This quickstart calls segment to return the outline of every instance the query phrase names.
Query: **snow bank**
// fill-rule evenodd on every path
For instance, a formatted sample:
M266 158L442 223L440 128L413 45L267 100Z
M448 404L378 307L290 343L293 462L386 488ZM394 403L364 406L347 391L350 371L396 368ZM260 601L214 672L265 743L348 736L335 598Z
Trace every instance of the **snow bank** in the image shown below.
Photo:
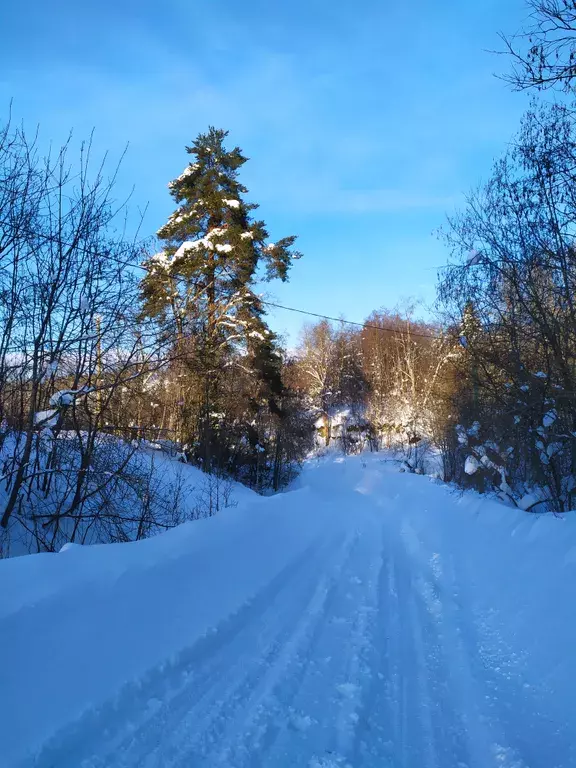
M10 586L0 590L0 655L6 661L0 674L0 742L5 765L13 765L16 759L34 751L59 728L114 694L127 681L139 679L149 668L172 657L246 603L291 560L318 539L330 520L328 505L310 520L305 492L263 499L252 493L252 501L208 519L188 523L151 539L127 544L76 547L57 554L40 554L0 561L0 583Z
M50 428L59 420L59 410L55 409L40 414L42 419L37 425L40 432L40 450L33 454L33 464L44 468L49 451L54 445L58 451L57 472L49 470L53 481L48 495L42 494L41 487L31 482L30 493L23 494L26 501L19 513L11 516L7 529L0 529L0 556L14 557L40 551L56 551L71 538L79 544L98 544L113 541L132 541L140 537L149 537L187 520L192 520L212 514L217 510L256 497L255 492L238 482L227 480L217 481L190 464L181 461L180 447L172 441L162 439L152 442L145 440L133 441L130 445L115 436L101 433L97 437L92 465L91 488L98 487L119 465L124 467L121 477L107 490L89 495L79 517L62 516L57 530L43 528L41 519L35 521L35 515L65 508L71 503L75 485L70 479L79 467L80 443L87 435L61 430L56 437ZM3 442L0 452L0 464L10 467L10 461L17 449L17 433L10 433ZM7 501L7 489L0 484L0 509ZM71 390L63 392L74 396L78 393Z

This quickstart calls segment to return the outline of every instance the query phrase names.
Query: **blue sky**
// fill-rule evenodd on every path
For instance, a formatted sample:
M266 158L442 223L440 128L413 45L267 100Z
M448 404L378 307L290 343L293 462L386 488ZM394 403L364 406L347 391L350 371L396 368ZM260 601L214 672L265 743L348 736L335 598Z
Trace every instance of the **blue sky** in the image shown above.
M183 147L210 124L230 130L230 142L240 145L249 159L242 176L274 239L296 233L305 258L295 263L290 283L266 286L271 301L359 321L379 307L392 308L408 296L433 301L436 270L449 256L434 233L466 191L488 175L492 161L503 152L529 100L493 76L509 67L506 59L487 52L501 46L496 33L517 31L527 13L525 0L412 0L411 4L388 0L358 0L354 3L312 0L238 2L234 0L142 2L101 0L97 3L35 2L9 4L2 12L5 37L0 54L0 104L14 100L13 113L32 129L39 122L43 139L60 143L72 128L79 138L96 128L95 148L117 158L128 141L130 146L119 177L119 196L134 188L132 207L148 205L143 233L155 232L173 208L166 185L188 162ZM294 340L303 317L277 311L269 317L271 326Z

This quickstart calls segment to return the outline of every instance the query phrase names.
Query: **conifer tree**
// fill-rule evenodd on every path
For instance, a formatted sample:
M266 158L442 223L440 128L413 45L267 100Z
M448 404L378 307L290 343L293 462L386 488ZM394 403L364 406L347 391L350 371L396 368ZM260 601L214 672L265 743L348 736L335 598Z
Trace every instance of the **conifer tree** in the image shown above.
M274 407L281 387L280 368L274 336L266 326L262 302L255 292L256 281L275 279L286 280L292 260L301 255L293 249L294 235L270 244L264 222L253 218L252 213L258 206L243 199L248 190L238 180L239 169L247 160L238 147L228 151L223 144L228 133L211 127L206 134L200 134L191 147L186 148L192 159L181 175L168 185L177 208L157 234L165 247L146 262L148 272L142 283L143 313L173 327L177 337L176 345L200 379L201 402L198 433L202 447L199 453L206 469L210 468L215 436L214 412L220 411L222 370L241 362L244 370L248 366L255 379L255 389Z

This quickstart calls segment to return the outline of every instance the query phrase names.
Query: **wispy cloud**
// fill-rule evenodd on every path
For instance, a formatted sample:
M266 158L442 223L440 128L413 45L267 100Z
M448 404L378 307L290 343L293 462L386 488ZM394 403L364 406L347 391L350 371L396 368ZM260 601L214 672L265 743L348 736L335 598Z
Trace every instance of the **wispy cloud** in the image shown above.
M141 3L135 16L130 3L75 4L69 0L30 12L25 4L7 4L11 31L0 51L0 102L15 96L14 113L33 127L40 121L42 135L56 142L65 139L70 128L83 137L96 127L95 151L110 150L115 157L128 141L130 145L120 176L120 198L135 185L134 204L150 203L142 232L155 232L173 207L165 184L187 163L184 147L211 124L230 130L230 142L240 145L251 161L242 169L242 178L274 237L295 232L306 258L299 262L282 298L335 314L344 308L358 318L376 306L394 305L398 296L413 291L415 274L444 262L443 246L429 234L444 221L444 213L462 202L462 194L477 182L510 139L524 105L491 76L496 64L485 52L509 13L498 0L483 3L420 3L415 16L414 5L367 0L358 14L346 4L323 0L241 4L226 0L214 0L199 9L184 0L168 3L168 13L156 3ZM364 270L350 268L350 256L361 260ZM59 45L54 47L50 24L59 34Z

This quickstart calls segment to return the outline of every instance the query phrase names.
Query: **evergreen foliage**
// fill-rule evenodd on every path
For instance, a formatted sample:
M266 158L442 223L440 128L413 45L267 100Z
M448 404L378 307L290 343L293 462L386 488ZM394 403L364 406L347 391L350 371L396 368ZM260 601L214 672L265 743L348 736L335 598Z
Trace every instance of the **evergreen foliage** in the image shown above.
M301 256L293 247L296 237L290 236L271 243L263 220L254 219L253 213L258 206L245 200L247 189L238 179L239 171L246 160L238 146L228 151L224 143L228 133L211 127L206 134L201 134L187 150L191 160L183 173L169 184L170 193L178 207L157 234L165 247L145 263L148 272L142 283L143 315L158 320L166 332L173 333L179 362L173 368L183 384L179 399L182 416L176 428L188 446L188 455L207 470L228 465L232 461L229 434L238 439L238 421L256 422L262 409L282 421L284 391L281 369L281 357L276 338L266 324L262 302L256 291L257 282L276 279L287 280L292 260ZM240 392L237 385L239 373L243 386Z

